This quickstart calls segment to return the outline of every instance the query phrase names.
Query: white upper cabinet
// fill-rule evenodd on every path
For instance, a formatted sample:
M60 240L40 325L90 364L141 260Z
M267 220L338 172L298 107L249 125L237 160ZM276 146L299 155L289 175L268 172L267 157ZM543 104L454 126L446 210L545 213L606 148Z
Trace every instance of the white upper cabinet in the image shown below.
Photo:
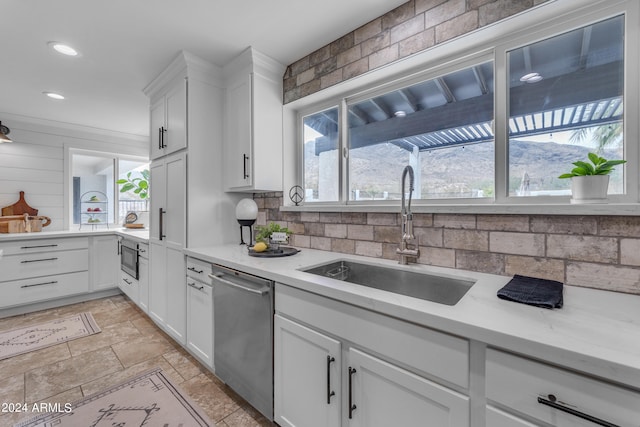
M248 192L259 191L282 191L282 84L285 67L252 48L248 48L224 68L225 81L224 136L224 182L226 191Z
M151 107L150 121L151 125L150 133L151 137L150 154L150 159L156 159L163 156L177 151L187 147L187 79L178 80L167 92L155 99Z

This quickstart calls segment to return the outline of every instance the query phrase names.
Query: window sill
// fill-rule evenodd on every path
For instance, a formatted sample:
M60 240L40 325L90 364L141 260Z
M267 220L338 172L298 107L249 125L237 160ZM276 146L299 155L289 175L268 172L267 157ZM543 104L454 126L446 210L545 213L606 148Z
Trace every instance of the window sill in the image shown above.
M411 209L413 213L471 214L482 214L486 215L497 214L522 214L545 215L599 215L640 216L640 203L575 204L561 203L555 204L541 203L539 204L424 204L412 204ZM296 206L291 205L281 206L280 210L286 212L356 212L379 213L400 213L400 203L392 205L379 205L369 204L365 205L311 204Z

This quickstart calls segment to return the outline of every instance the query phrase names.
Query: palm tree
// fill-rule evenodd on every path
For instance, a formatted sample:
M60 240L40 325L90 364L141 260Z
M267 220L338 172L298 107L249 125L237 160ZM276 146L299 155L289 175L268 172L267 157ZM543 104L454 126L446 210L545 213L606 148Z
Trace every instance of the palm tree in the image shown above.
M597 146L596 153L601 155L606 146L613 145L621 140L623 135L623 126L621 122L616 122L616 123L599 126L594 129L593 127L587 127L574 130L569 139L571 142L578 143L583 141L589 138L593 141L597 142Z

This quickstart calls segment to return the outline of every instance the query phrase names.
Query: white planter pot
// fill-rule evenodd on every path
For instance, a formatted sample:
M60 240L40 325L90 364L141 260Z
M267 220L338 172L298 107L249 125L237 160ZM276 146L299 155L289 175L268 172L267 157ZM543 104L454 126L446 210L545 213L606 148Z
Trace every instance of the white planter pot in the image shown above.
M572 184L572 194L571 203L576 204L583 204L606 203L608 202L607 196L609 183L609 175L593 175L591 176L579 176L571 178Z

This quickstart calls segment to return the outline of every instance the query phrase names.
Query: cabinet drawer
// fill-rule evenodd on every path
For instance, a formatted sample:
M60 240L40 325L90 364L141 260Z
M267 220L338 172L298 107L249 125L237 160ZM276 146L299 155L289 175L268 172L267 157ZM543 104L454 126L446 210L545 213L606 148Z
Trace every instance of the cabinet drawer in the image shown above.
M138 243L138 252L140 257L143 258L148 259L149 257L149 245L146 243Z
M0 290L2 293L2 307L6 307L46 300L54 299L70 295L89 292L89 280L87 271L65 274L0 283Z
M127 295L133 302L137 304L139 299L139 281L134 278L125 272L120 270L120 275L118 285L121 291Z
M187 257L187 276L193 278L197 279L204 283L210 283L208 276L211 272L211 264L201 260L191 257Z
M50 239L35 239L7 242L0 242L0 249L4 255L24 254L42 252L69 250L78 249L88 249L89 245L88 238L84 237L78 237L76 238Z
M26 254L5 256L0 259L0 271L2 271L1 281L15 280L53 275L88 270L88 249L79 249L77 250Z
M609 383L552 366L493 349L488 349L486 361L486 393L487 399L507 408L559 427L585 425L586 421L578 416L539 402L539 398L551 401L578 412L619 426L638 426L638 406L640 402L640 393L635 392Z

